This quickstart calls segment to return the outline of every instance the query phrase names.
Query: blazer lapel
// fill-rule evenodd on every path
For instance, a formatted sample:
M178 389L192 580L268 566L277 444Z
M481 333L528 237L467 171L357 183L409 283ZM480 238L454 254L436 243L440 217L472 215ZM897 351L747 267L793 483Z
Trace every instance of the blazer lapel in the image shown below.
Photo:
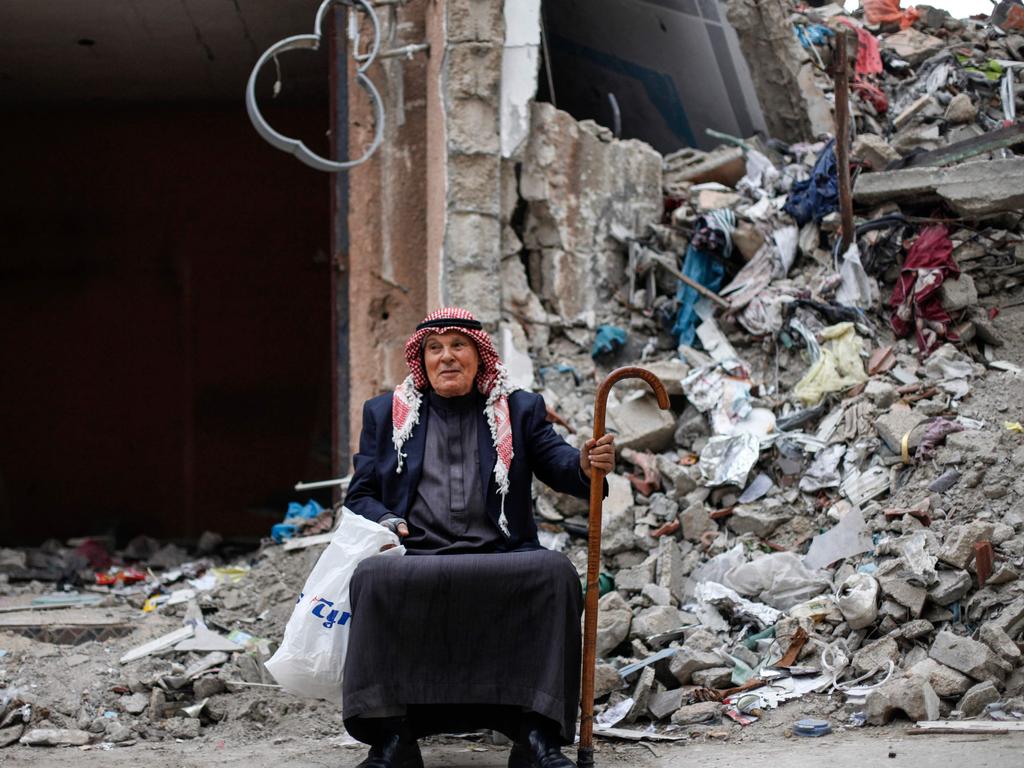
M490 429L485 412L481 409L478 419L478 425L477 432L481 486L483 490L485 501L485 506L493 518L497 520L498 513L496 508L492 509L492 496L490 492L494 469L497 459L496 451L492 443Z
M421 404L419 419L404 447L407 470L403 487L404 503L404 516L407 516L414 500L414 496L422 473L427 427L430 411L428 398L424 397Z

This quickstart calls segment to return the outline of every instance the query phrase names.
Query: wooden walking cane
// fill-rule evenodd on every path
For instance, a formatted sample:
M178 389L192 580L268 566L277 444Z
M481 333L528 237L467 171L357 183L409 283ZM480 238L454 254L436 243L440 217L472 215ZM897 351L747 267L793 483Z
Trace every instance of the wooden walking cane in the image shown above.
M597 619L599 590L598 581L601 559L601 538L604 472L592 467L590 490L587 581L585 600L585 619L584 623L580 734L577 761L579 768L593 768L593 717ZM639 367L624 367L615 370L607 376L598 389L595 400L593 438L597 440L604 436L607 399L612 386L620 380L628 378L640 378L648 383L657 397L659 407L666 411L669 407L668 395L661 381L651 372Z

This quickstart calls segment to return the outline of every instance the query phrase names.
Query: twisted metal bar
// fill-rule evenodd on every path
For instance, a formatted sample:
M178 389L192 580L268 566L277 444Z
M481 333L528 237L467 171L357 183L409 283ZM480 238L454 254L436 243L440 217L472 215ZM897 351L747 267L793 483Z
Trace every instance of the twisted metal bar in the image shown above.
M313 33L291 36L281 40L269 47L256 62L247 83L245 97L247 112L256 132L272 146L294 156L306 165L318 170L329 172L340 172L362 164L374 154L382 142L384 126L383 102L379 92L365 73L377 57L380 47L380 24L376 13L368 0L323 0L316 14ZM322 39L323 20L329 8L335 4L341 4L362 12L369 18L373 29L373 40L368 53L358 53L358 30L350 27L350 34L355 41L353 56L357 63L355 82L367 92L373 108L375 129L373 140L370 145L358 159L344 161L334 161L320 156L307 147L302 141L285 136L271 127L260 112L255 93L256 83L259 72L267 62L282 52L301 49L318 50Z
M601 535L603 504L603 484L605 473L593 467L591 472L590 503L588 526L588 556L582 665L580 737L577 758L578 768L593 768L593 727L594 681L596 657L596 640L599 588L598 584L601 556ZM615 383L626 378L639 378L645 381L655 393L660 408L666 411L669 407L669 399L663 383L650 371L637 367L624 367L615 370L607 376L600 386L595 397L593 438L597 440L604 436L608 394Z

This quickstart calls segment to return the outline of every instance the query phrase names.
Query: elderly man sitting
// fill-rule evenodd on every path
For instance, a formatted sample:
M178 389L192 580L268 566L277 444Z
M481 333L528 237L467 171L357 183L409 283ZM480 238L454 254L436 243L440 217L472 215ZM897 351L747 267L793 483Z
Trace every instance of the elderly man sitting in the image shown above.
M592 467L610 472L615 460L611 435L576 450L553 431L541 396L513 388L488 335L468 311L449 307L430 314L407 342L405 352L411 375L393 392L365 403L359 451L345 504L352 510L391 528L401 537L409 557L371 557L358 566L351 584L353 623L344 673L344 720L349 733L372 746L361 767L423 766L416 739L437 732L490 728L504 733L514 741L509 767L565 768L574 765L560 750L574 739L579 697L581 588L577 572L565 556L539 547L530 488L534 475L555 490L586 499Z

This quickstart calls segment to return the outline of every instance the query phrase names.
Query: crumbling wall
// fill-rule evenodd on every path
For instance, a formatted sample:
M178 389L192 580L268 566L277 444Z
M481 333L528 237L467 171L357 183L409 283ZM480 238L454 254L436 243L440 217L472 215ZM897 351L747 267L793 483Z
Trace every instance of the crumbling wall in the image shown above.
M763 109L770 136L789 142L806 141L832 131L833 123L830 105L814 79L814 68L810 56L800 45L789 17L791 7L783 0L728 0L727 18L738 34L741 48L748 63L758 97Z
M549 104L537 103L532 106L530 132L524 151L518 189L526 210L522 225L522 244L528 255L532 285L546 308L564 324L586 323L589 327L616 314L615 294L625 283L626 254L623 239L641 236L649 225L660 221L662 210L662 157L644 142L613 140L610 132L589 121L580 122ZM504 287L507 299L513 304L523 304L520 277ZM507 272L519 274L516 265L506 265Z

